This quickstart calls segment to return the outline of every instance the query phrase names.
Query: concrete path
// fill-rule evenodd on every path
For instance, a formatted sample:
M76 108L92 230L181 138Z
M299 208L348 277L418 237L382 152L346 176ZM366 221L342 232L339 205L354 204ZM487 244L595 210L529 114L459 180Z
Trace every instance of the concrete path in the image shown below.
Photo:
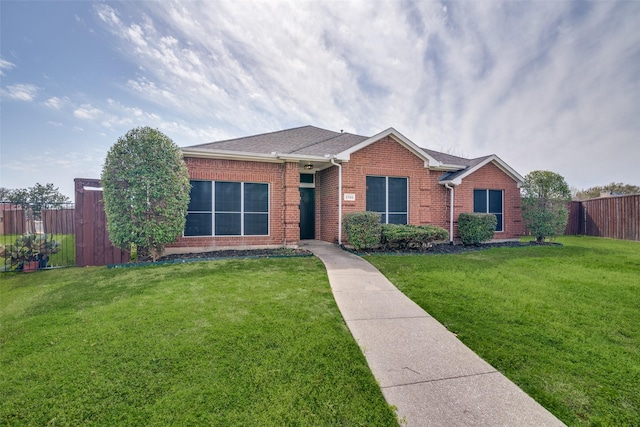
M334 297L345 321L361 349L388 403L397 407L398 418L404 426L562 426L561 422L504 376L469 349L441 324L403 294L376 269L362 258L344 251L337 245L319 241L303 241L301 246L315 254L325 264Z

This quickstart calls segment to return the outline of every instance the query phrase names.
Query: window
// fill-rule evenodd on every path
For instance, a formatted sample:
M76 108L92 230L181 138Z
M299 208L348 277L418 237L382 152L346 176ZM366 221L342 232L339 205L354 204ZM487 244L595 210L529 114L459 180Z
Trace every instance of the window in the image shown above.
M408 218L408 178L366 176L366 210L380 213L382 215L381 222L393 224L407 224Z
M191 181L190 201L188 207L187 217L184 234L186 236L204 236L212 234L212 183L209 181Z
M314 174L305 173L301 173L300 176L300 183L303 184L313 184L314 182Z
M192 186L184 236L235 236L268 235L269 229L269 191L268 184L258 183L230 182L191 181Z
M503 190L474 190L474 212L479 213L487 213L494 214L497 219L496 231L499 232L503 231Z

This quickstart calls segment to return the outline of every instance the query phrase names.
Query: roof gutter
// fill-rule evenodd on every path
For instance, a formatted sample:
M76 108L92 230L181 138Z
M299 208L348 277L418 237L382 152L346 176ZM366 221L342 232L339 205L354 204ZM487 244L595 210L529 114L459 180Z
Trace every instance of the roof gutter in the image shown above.
M333 165L337 166L339 170L338 197L338 244L342 246L342 168L341 164L336 162L333 156L330 160Z
M273 154L268 154L252 153L233 151L216 151L198 148L181 148L181 151L184 157L207 158L238 160L252 160L266 162L274 162L279 163L284 162Z
M224 150L212 150L200 148L191 148L188 147L180 149L184 157L211 158L219 159L240 160L270 162L281 163L287 161L303 161L328 162L327 156L292 154L273 152L269 154L263 153L258 153Z

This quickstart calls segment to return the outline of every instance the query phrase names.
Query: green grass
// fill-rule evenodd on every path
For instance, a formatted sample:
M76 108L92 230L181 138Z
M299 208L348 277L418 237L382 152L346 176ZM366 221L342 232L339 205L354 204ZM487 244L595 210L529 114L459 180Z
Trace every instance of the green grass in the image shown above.
M457 255L411 256L373 256L365 258L377 267L408 296L452 331L468 346L517 384L568 425L640 425L640 243L585 237L567 237L558 239L562 246L493 249Z
M54 234L53 239L61 243L61 250L57 253L51 255L48 265L50 267L57 267L72 266L76 265L76 258L75 235L71 234Z
M0 275L0 425L312 425L396 425L395 414L384 400L360 350L352 338L337 309L322 264L315 258L236 260L124 269L76 268Z

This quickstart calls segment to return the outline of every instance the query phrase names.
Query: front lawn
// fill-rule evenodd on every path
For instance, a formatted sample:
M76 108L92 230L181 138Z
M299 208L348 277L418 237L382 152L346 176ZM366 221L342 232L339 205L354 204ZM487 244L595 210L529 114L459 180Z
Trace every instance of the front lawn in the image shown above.
M0 275L0 425L9 425L321 425L397 425L393 410L387 405L361 353L343 321L333 299L324 268L316 258L234 260L126 269L78 268Z
M493 249L457 255L372 256L365 258L378 268L408 296L441 322L479 355L503 373L568 425L640 425L640 243L585 237L566 237L557 240L565 246Z

